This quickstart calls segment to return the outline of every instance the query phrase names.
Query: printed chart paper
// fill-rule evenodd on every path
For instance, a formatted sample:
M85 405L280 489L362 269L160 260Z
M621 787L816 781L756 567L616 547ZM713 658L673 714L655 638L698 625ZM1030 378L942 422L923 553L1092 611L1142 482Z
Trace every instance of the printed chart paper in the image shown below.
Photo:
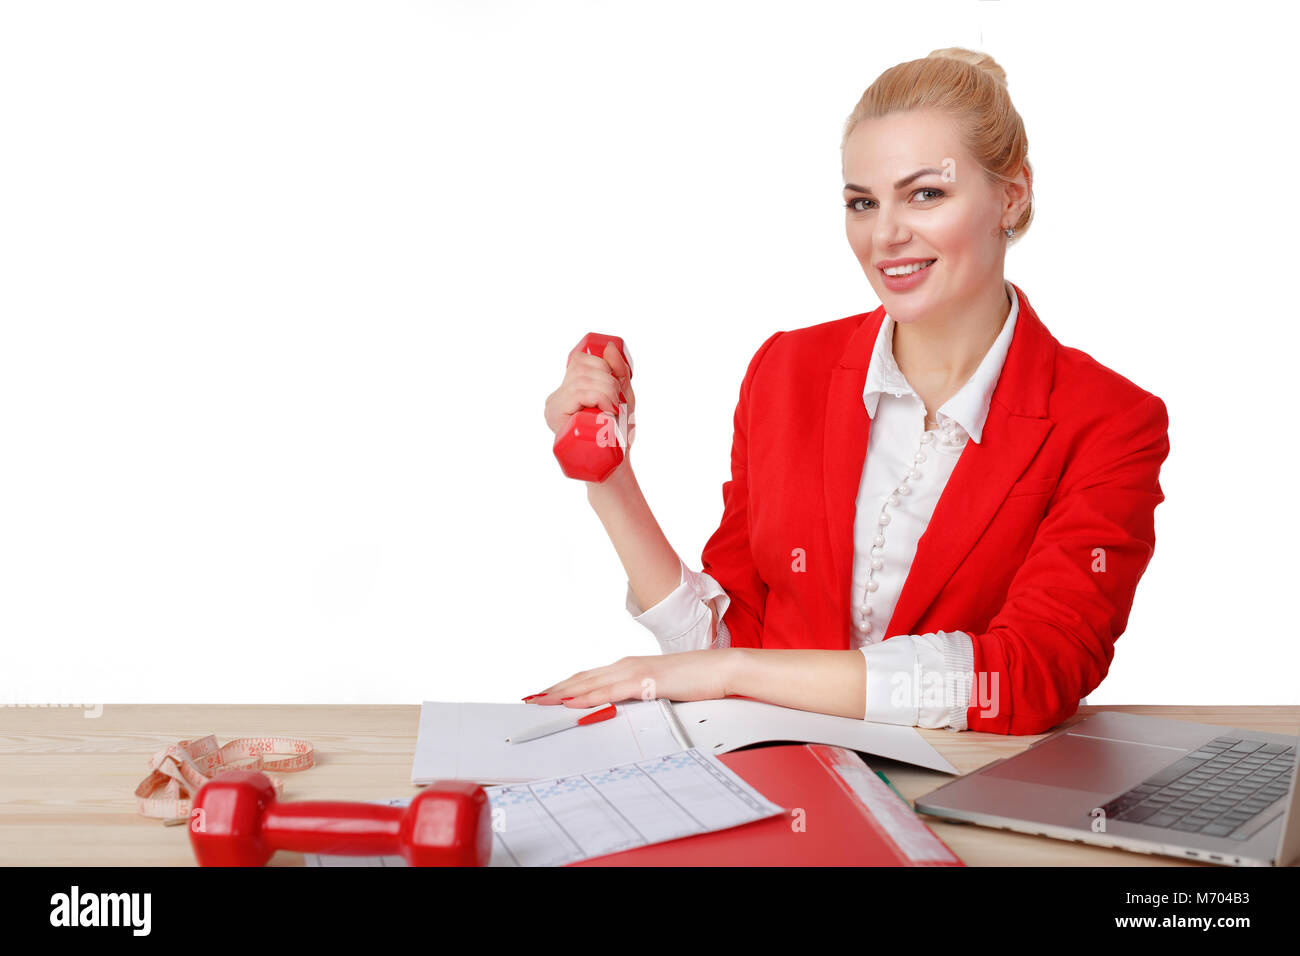
M786 812L768 800L711 754L690 749L603 769L523 783L485 787L490 803L494 836L490 866L555 866L700 833L722 830ZM354 857L306 854L308 866L406 866L402 857ZM385 800L390 806L408 805L410 797Z

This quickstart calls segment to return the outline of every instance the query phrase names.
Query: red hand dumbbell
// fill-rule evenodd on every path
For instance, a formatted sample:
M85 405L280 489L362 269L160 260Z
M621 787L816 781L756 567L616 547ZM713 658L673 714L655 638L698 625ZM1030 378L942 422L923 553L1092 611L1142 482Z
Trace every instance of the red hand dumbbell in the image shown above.
M572 478L590 482L602 482L623 462L625 437L622 433L620 424L610 419L607 413L598 408L587 407L579 410L571 416L565 428L556 434L553 445L553 451L565 475ZM621 337L589 332L569 354L567 361L575 354L582 352L599 357L603 356L606 346L612 342L630 367L627 350Z
M492 844L491 817L487 794L478 784L461 781L437 781L416 795L407 807L335 801L278 802L270 779L260 771L230 771L221 773L202 786L195 798L189 827L192 846L200 866L263 866L277 849L331 855L401 855L410 866L485 866L489 862Z

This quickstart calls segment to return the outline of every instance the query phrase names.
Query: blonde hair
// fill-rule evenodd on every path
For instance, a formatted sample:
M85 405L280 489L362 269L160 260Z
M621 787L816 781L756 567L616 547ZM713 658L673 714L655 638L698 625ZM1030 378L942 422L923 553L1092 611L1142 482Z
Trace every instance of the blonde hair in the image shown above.
M1032 167L1027 157L1027 138L1022 120L1010 100L1005 72L989 55L964 48L944 48L931 52L927 57L898 64L884 71L864 93L846 121L841 147L841 155L851 133L862 120L910 110L931 109L951 117L966 149L976 159L991 184L1012 182L1024 166L1028 171L1029 201L1015 226L1014 242L1023 236L1033 219Z

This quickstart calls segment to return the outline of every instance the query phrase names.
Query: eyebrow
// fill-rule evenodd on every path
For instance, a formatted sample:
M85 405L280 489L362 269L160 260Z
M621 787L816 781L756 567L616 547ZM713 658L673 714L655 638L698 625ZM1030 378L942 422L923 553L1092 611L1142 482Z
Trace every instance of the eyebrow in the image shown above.
M901 189L916 179L927 174L942 174L943 170L938 168L930 167L925 167L901 179L894 184L894 189L897 190ZM844 187L846 191L850 190L866 194L871 194L871 190L848 182Z

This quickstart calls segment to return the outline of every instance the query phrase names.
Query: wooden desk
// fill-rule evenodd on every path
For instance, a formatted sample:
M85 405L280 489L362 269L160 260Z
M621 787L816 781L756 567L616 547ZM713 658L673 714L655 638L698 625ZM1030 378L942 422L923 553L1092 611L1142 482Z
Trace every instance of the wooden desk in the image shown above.
M138 816L133 790L146 774L149 756L166 744L214 733L222 745L234 737L269 734L303 737L314 743L317 763L311 770L283 775L286 799L372 800L415 793L409 779L418 726L419 706L106 705L97 719L78 708L2 708L0 716L0 865L194 865L186 828ZM923 818L967 865L1052 865L1097 866L1210 865L1094 847L973 826ZM1101 710L1112 710L1295 735L1300 724L1300 707L1085 706L1064 727ZM1042 737L1012 737L983 733L922 730L922 734L963 773L1020 751ZM874 757L870 765L883 772L909 801L952 779L948 775ZM272 865L302 865L302 854L278 853Z

